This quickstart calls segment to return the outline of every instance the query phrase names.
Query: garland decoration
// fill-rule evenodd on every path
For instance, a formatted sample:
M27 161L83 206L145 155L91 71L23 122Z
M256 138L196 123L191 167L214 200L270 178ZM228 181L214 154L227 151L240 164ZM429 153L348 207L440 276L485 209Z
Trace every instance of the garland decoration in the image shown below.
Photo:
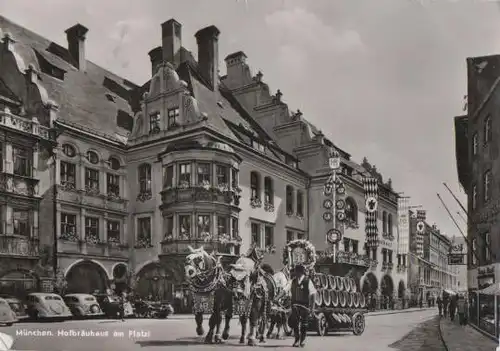
M290 242L284 247L283 252L283 264L287 266L293 267L298 263L302 263L308 269L314 269L316 262L316 250L313 244L307 240L302 239L298 239ZM297 249L302 249L305 251L306 257L304 257L304 262L294 262L294 257L293 252ZM292 260L292 262L289 261Z

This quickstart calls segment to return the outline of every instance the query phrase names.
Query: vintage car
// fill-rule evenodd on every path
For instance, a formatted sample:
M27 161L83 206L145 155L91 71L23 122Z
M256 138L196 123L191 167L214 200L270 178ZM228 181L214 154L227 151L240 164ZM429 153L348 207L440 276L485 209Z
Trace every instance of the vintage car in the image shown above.
M95 297L89 294L68 294L64 296L64 300L66 304L69 308L73 316L81 318L86 317L96 317L105 315Z
M6 300L2 298L0 298L0 324L3 324L9 326L18 321L18 319L14 311L13 312L10 306Z
M30 317L34 319L58 319L62 320L71 319L73 315L68 307L65 303L61 296L53 293L30 293L27 297L27 312Z
M0 298L1 298L5 299L19 320L27 318L28 316L26 312L26 305L19 299L13 296L6 294L0 294Z
M104 313L108 318L118 318L120 314L120 303L119 299L116 295L102 294L94 294L95 299L96 298ZM130 302L124 302L124 316L125 318L129 317L133 317L135 315L134 310Z

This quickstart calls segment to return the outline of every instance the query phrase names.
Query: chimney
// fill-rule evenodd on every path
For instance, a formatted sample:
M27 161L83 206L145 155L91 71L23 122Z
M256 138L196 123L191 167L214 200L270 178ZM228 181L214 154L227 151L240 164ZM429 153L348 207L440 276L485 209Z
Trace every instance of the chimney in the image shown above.
M68 46L68 50L71 56L75 62L76 67L81 71L86 71L85 42L85 36L88 31L86 27L80 24L76 24L65 31L67 35Z
M151 62L152 72L152 76L154 76L158 70L159 64L160 66L163 61L163 49L160 45L150 51L148 54L150 58Z
M206 78L214 91L217 87L219 75L218 68L218 37L220 33L219 29L213 25L199 30L195 35L198 46L198 64L200 71L204 78Z
M162 39L163 61L171 63L177 69L181 62L182 31L182 26L174 19L170 19L162 24Z

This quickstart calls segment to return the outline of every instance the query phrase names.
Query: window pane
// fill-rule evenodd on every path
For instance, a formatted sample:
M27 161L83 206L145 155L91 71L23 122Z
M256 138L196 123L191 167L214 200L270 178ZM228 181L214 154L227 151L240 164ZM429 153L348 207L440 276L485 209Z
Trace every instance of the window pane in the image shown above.
M197 169L198 177L198 185L210 186L210 178L211 168L209 163L201 163L197 165L198 171Z
M179 235L181 239L191 237L191 216L187 215L180 215L179 218Z

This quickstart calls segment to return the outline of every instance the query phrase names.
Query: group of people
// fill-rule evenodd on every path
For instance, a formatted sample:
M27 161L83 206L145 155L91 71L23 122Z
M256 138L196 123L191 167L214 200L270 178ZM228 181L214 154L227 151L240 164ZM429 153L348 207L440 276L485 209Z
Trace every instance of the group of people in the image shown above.
M455 295L443 294L443 296L438 296L437 301L438 308L440 316L449 317L451 321L454 321L457 313L458 313L459 325L467 325L467 319L468 305L467 300L464 295L460 294Z

